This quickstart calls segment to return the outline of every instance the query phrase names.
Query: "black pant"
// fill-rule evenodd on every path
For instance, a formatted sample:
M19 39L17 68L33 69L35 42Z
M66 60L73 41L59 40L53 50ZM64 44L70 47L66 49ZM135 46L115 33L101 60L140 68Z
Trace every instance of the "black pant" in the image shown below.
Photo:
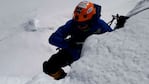
M72 56L65 50L61 49L63 50L59 50L58 53L55 54L51 56L51 57L47 62L46 60L43 64L43 72L45 72L47 74L51 74L56 72L62 68L62 67L72 64L73 60Z

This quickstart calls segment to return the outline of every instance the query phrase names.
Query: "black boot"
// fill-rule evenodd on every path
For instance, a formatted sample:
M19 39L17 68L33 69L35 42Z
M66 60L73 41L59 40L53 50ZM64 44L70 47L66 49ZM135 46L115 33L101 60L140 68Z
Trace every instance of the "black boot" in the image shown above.
M55 72L55 70L51 72L50 73L51 69L49 69L48 62L46 60L43 64L43 72L47 74L57 80L64 78L67 74L68 73L65 73L63 69L60 69Z

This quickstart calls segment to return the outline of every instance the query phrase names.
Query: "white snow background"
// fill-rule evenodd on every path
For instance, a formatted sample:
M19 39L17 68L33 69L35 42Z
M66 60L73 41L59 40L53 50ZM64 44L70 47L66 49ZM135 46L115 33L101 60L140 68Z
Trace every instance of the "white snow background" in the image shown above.
M56 53L56 47L48 44L48 39L51 34L60 26L64 24L68 20L72 17L73 11L75 7L81 0L0 0L0 84L63 84L149 84L149 26L148 28L149 22L149 0L90 0L93 2L102 5L102 18L107 22L112 19L111 15L119 13L119 14L124 15L132 16L126 23L124 28L117 30L113 32L107 33L100 35L93 35L88 38L85 43L82 52L82 58L71 65L71 70L69 66L65 68L69 72L67 78L57 81L43 73L42 70L42 65L43 61L47 60L52 54ZM136 12L144 9L147 9L139 13Z

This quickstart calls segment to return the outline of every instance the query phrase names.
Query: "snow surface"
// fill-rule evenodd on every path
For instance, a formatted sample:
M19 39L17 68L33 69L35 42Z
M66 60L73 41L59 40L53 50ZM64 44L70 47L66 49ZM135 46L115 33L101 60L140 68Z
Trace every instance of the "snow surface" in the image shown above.
M149 0L108 0L110 1L102 0L91 0L91 1L102 5L102 18L107 22L111 20L111 15L119 13L119 14L124 15L132 16L126 23L124 28L117 30L113 32L107 33L100 35L93 35L88 38L85 43L82 52L82 58L74 63L73 63L71 67L66 67L66 69L69 73L67 77L64 79L57 81L50 77L46 75L42 72L42 62L48 59L52 54L56 52L56 47L48 44L48 38L57 28L63 24L72 17L72 13L75 7L81 0L47 0L11 0L0 0L0 8L1 12L0 17L0 64L0 84L62 84L148 84L149 82L149 35L149 28L148 30L149 19L148 14L149 16ZM139 13L137 13L141 10L145 10ZM133 14L137 14L133 16Z

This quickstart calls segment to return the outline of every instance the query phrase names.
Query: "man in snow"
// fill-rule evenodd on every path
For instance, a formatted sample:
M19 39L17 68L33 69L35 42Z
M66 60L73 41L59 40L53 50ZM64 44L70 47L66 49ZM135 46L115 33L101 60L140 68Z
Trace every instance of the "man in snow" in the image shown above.
M98 5L91 2L86 1L82 1L75 7L73 18L70 20L64 25L58 28L58 30L50 36L49 41L49 43L58 47L59 49L59 51L55 54L51 56L51 58L43 63L43 72L47 74L57 80L64 78L66 75L66 74L62 68L63 67L69 65L70 65L75 61L79 59L80 57L82 46L84 42L87 37L93 34L101 34L107 32L111 32L112 30L104 21L100 19L100 16L101 6Z

